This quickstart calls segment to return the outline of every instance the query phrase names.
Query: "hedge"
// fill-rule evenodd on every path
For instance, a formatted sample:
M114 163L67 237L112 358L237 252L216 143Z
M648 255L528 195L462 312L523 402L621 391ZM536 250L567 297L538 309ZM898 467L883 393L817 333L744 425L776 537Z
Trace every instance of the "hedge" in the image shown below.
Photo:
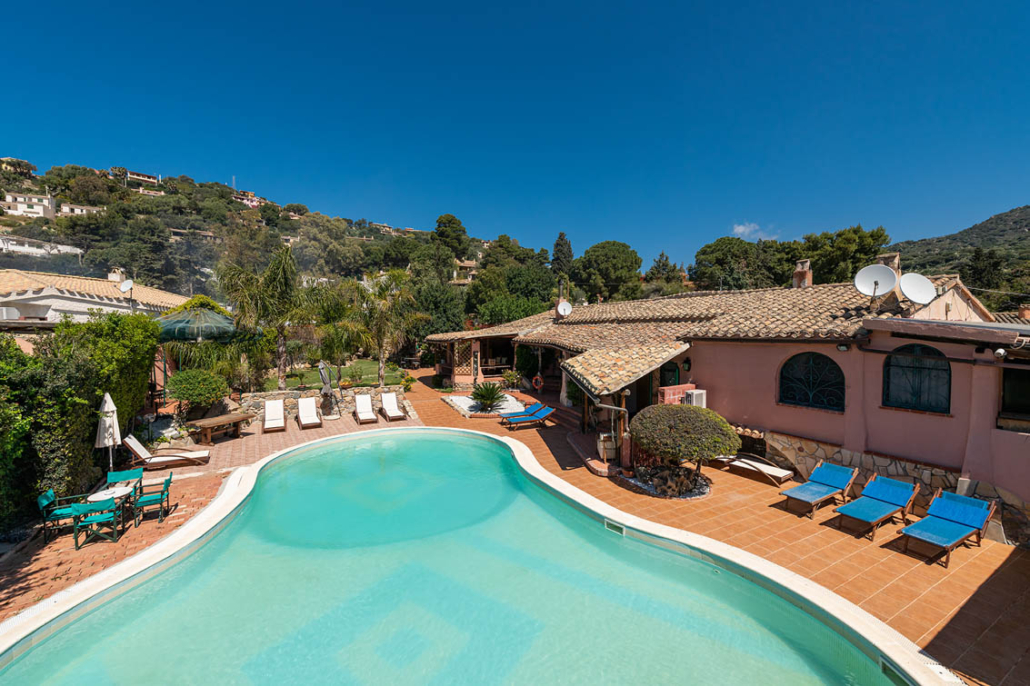
M87 323L61 322L52 333L39 336L32 356L23 353L10 335L0 335L0 447L3 452L0 469L0 525L5 526L18 516L35 515L35 496L51 487L59 496L86 492L101 475L102 456L94 448L99 406L104 392L110 392L117 406L123 435L130 421L143 407L157 343L158 327L147 315L93 314Z

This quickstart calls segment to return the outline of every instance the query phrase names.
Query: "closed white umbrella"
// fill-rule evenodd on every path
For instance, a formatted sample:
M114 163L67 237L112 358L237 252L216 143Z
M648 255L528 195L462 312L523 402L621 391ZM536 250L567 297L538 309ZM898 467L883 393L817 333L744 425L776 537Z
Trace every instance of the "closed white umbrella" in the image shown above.
M98 428L95 447L100 448L109 447L109 471L113 471L113 448L121 443L121 439L117 414L117 409L109 394L105 393L100 410L102 416Z

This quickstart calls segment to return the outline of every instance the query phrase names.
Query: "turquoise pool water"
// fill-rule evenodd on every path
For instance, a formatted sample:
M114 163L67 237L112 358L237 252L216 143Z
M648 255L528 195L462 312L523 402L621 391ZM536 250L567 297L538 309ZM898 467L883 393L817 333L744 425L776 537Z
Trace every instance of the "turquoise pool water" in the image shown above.
M772 593L716 567L612 532L526 478L504 444L474 435L421 431L388 433L308 447L266 467L241 513L196 553L76 621L16 660L0 676L0 684L208 683L302 684L544 684L651 683L740 684L885 684L876 665L837 633Z

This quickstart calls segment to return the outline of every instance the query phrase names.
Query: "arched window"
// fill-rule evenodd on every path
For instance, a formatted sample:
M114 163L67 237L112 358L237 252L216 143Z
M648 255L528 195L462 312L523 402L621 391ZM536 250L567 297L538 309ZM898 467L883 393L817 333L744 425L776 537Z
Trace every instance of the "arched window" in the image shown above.
M825 355L817 353L802 353L789 358L780 370L779 402L794 405L839 411L845 411L845 379L841 368L831 359Z
M883 372L883 406L943 413L950 413L951 368L943 353L932 347L920 344L910 344L898 348L885 358Z

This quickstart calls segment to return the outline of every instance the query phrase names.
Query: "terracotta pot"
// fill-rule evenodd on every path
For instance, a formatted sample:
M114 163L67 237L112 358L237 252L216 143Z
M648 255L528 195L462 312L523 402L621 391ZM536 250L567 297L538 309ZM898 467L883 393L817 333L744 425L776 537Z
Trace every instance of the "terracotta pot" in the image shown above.
M634 474L634 472L632 468L628 468L624 467L622 469L622 475L628 478L633 478Z

